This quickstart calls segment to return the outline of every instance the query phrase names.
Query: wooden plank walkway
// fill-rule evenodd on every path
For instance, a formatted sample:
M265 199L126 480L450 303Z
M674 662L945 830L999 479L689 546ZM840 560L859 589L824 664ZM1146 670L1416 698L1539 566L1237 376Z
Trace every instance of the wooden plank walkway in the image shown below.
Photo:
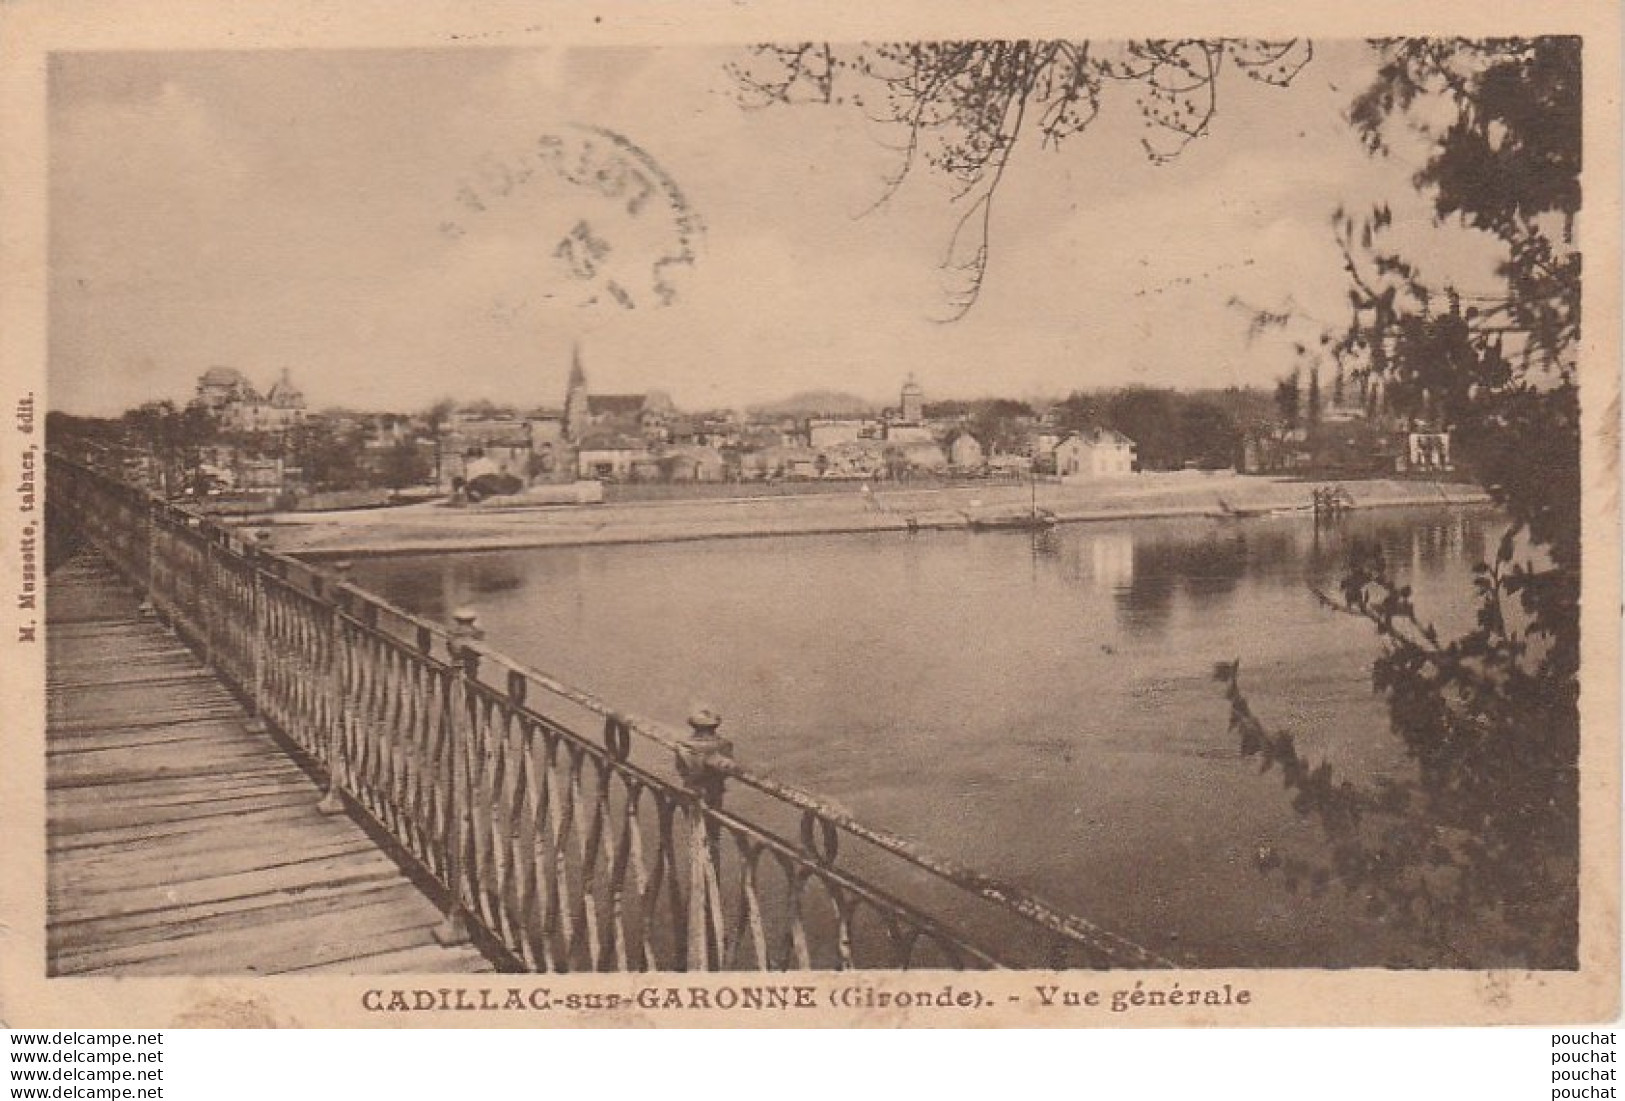
M269 735L254 728L233 696L169 630L138 614L136 597L104 559L87 549L49 576L47 712L48 955L51 975L162 975L490 971L490 964L472 946L442 947L431 936L439 911L352 819L318 812L316 786Z

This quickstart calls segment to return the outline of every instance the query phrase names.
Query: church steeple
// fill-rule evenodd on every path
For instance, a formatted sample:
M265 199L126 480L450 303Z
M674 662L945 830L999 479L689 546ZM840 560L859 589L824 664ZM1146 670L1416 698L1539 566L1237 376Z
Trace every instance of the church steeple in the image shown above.
M570 441L580 441L589 424L587 382L581 358L579 342L575 342L572 351L572 361L565 404L565 430Z
M581 361L579 342L573 343L572 356L572 363L567 393L572 394L578 389L585 390L586 380Z

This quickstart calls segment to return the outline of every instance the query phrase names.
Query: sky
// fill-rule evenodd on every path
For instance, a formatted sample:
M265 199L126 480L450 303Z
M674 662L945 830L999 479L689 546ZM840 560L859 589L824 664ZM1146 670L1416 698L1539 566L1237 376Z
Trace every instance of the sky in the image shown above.
M1248 317L1231 298L1333 324L1342 319L1347 290L1329 225L1333 209L1392 202L1400 235L1431 274L1486 288L1494 255L1474 233L1435 226L1408 181L1416 164L1367 156L1342 114L1375 65L1358 42L1317 43L1315 60L1284 90L1227 74L1213 131L1163 166L1144 157L1142 122L1127 96L1111 100L1093 127L1055 149L1018 146L996 201L985 290L968 316L947 324L953 283L939 267L960 209L942 178L919 172L888 202L872 210L897 162L896 132L845 106L742 108L724 66L745 56L739 47L85 52L54 54L50 70L50 407L106 416L155 397L184 401L209 366L234 366L264 389L286 368L314 407L417 410L442 397L561 406L575 347L594 393L667 391L682 408L736 407L824 387L890 403L911 373L932 398L1062 396L1073 389L1134 384L1186 387L1266 385L1293 367L1292 341L1313 336L1314 322L1248 341Z

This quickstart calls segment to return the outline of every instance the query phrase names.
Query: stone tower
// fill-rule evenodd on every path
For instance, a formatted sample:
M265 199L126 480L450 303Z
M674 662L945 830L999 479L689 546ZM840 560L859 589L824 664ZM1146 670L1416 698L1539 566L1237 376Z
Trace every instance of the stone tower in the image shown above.
M912 373L908 377L901 391L900 411L900 422L906 424L919 424L923 422L923 389L917 384Z

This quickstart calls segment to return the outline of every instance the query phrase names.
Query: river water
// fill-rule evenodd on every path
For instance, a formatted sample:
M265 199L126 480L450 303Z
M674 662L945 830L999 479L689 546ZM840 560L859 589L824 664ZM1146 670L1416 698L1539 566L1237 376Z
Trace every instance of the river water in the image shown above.
M946 532L794 537L377 558L356 563L357 581L409 610L444 622L454 606L474 606L493 646L631 711L680 724L696 703L718 709L739 757L966 864L994 873L1143 944L1207 966L1347 966L1407 963L1408 947L1352 897L1306 898L1257 870L1260 851L1318 853L1317 828L1293 814L1276 778L1239 757L1213 664L1238 658L1251 704L1269 727L1294 731L1302 750L1356 779L1403 774L1406 766L1369 679L1377 639L1368 624L1319 605L1311 587L1334 592L1350 549L1375 542L1446 637L1471 625L1470 573L1503 526L1490 510L1432 508L1359 513L1319 533L1307 518L1135 521L1063 526L1047 534Z

